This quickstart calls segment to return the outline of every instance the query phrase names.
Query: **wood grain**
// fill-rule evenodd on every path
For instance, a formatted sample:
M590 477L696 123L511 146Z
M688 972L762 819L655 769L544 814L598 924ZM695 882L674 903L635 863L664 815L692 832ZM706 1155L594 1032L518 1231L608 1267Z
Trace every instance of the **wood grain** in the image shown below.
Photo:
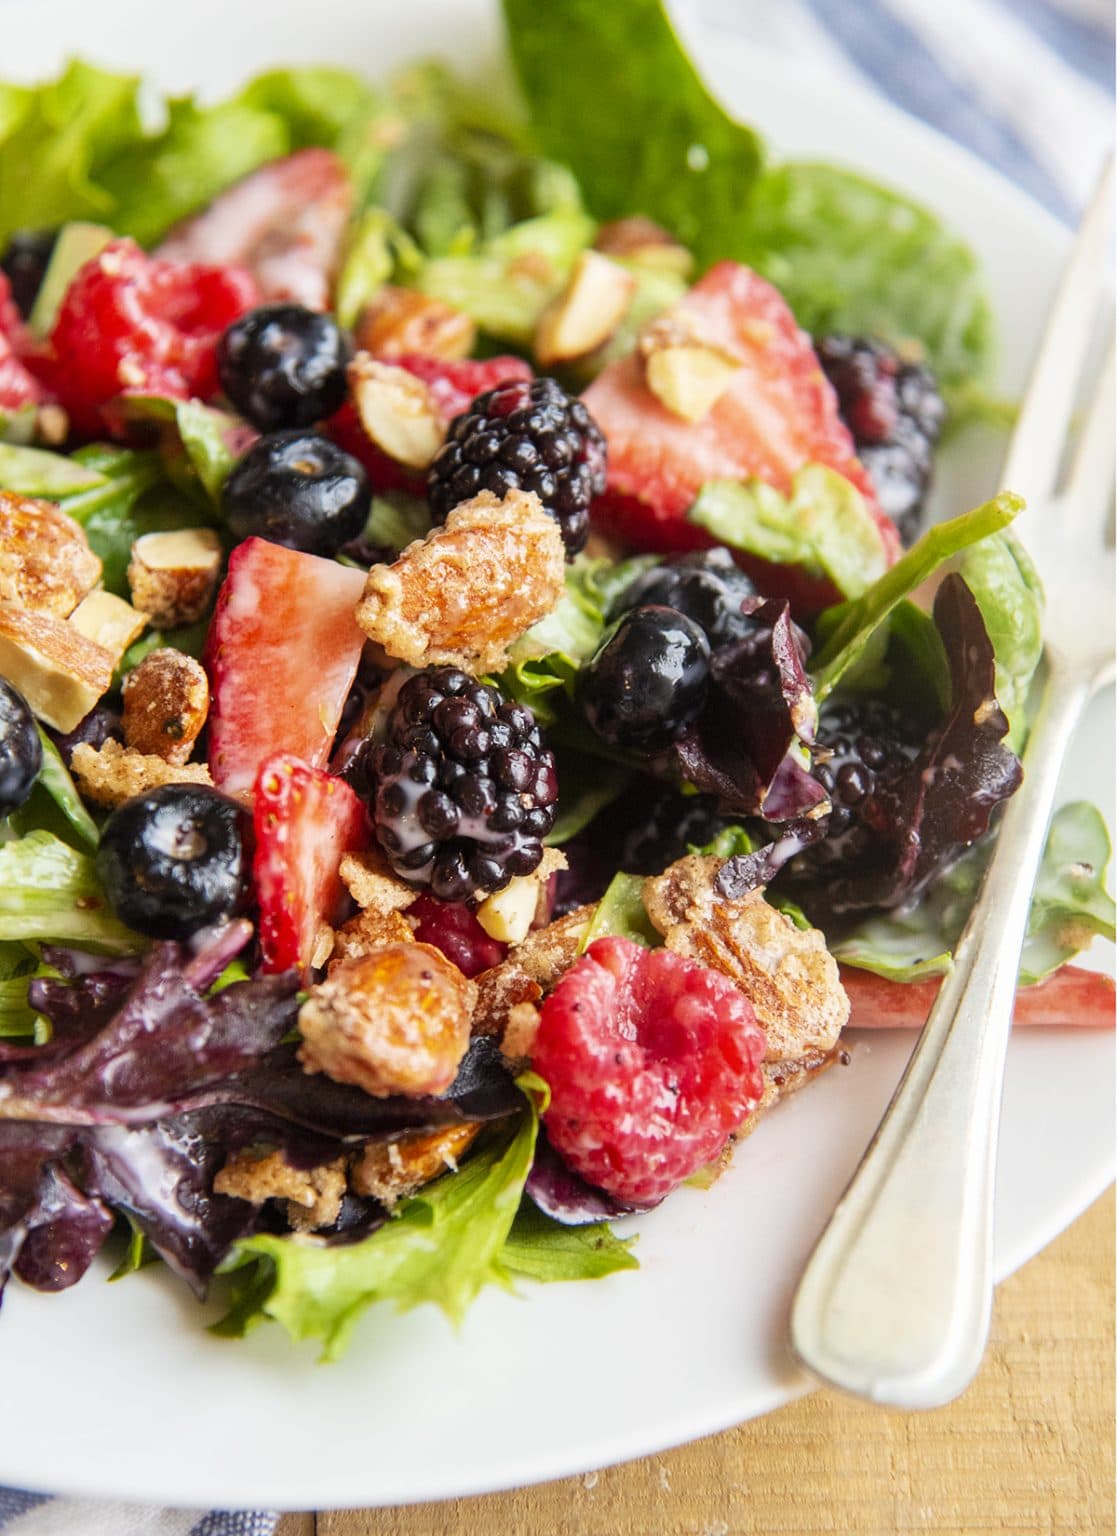
M900 1536L915 1532L939 1536L1112 1536L1114 1529L1114 1196L1110 1190L1074 1226L998 1291L991 1349L979 1378L959 1402L927 1415L893 1414L821 1391L768 1417L660 1456L538 1487L438 1505L318 1515L316 1536L540 1536L557 1530L568 1536ZM312 1536L308 1516L292 1516L280 1525L280 1536Z

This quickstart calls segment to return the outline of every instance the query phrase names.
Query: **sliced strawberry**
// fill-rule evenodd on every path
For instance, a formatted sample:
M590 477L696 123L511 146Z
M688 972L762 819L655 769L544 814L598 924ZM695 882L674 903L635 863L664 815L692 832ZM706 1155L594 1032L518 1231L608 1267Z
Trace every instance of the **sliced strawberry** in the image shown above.
M337 919L345 894L338 870L343 854L367 847L370 826L364 804L344 781L306 763L291 753L269 758L261 767L255 783L254 808L255 851L253 873L259 907L259 939L265 971L274 972L309 966L321 925Z
M705 547L712 541L684 517L702 483L710 479L758 477L786 492L795 471L809 461L825 464L846 476L862 492L877 521L889 562L900 552L895 526L879 508L868 475L855 457L853 440L839 416L836 397L810 345L778 291L747 267L725 261L713 267L682 301L676 312L702 336L732 354L741 365L729 387L704 418L692 423L669 412L646 387L640 363L633 354L606 367L585 393L585 403L607 438L609 454L608 487L592 509L596 524L634 547L659 551Z
M265 165L233 185L203 211L183 222L167 236L154 254L173 262L204 262L245 266L251 271L264 298L271 300L292 300L321 311L329 307L331 290L340 262L342 244L352 205L352 188L345 165L338 156L323 148L309 148Z
M1016 1026L1050 1026L1113 1029L1115 1020L1115 987L1112 977L1068 964L1037 985L1018 989L1014 1018ZM911 983L895 982L855 967L841 966L842 981L851 1002L850 1028L922 1028L941 984L937 978Z
M408 371L426 383L433 401L447 426L453 418L466 410L474 398L509 379L529 380L534 376L530 365L516 356L499 356L483 361L465 360L451 361L419 355L405 355L384 360ZM422 497L426 494L425 476L398 464L368 439L351 401L345 403L329 422L329 432L336 442L364 465L375 491L401 490Z
M250 789L263 762L278 752L293 752L316 768L326 762L365 639L353 615L364 588L365 572L252 537L234 548L209 630L205 659L213 694L209 722L209 763L216 785L232 794Z

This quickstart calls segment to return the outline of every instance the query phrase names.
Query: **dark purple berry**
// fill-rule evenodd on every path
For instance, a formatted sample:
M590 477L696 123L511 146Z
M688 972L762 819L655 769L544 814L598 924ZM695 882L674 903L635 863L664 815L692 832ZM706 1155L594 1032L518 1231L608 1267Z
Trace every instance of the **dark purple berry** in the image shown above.
M261 437L236 464L224 483L221 505L230 530L238 541L256 535L296 550L329 557L364 530L371 503L371 489L362 465L326 437L310 431L290 430Z
M404 683L387 718L384 737L369 753L366 770L377 838L396 872L409 883L426 886L443 902L461 902L477 893L502 887L514 876L531 873L542 859L542 839L555 823L558 789L552 753L543 747L530 710L507 703L497 690L453 668L441 667L419 672Z
M551 378L528 380L511 380L477 397L466 412L452 420L446 441L429 468L428 493L434 518L443 522L453 508L486 489L502 499L508 491L518 489L534 492L560 527L568 557L582 549L588 535L590 502L605 489L606 443L582 401L571 397Z
M613 746L651 752L667 747L697 717L705 700L709 675L710 645L700 627L677 610L661 606L644 606L630 610L615 623L579 676L579 699L588 724L604 741Z
M224 331L216 350L221 387L237 409L262 432L308 427L333 413L342 405L347 391L346 368L349 358L348 344L333 318L292 303L262 306L242 316Z
M821 365L837 394L840 413L853 435L858 454L871 478L882 509L895 521L906 543L911 541L917 533L932 474L934 452L943 427L945 409L935 378L925 366L904 362L894 350L879 341L836 334L815 341Z
M42 767L42 749L33 713L23 696L7 681L0 679L0 820L24 804L30 795Z
M716 548L670 558L639 576L621 595L614 607L615 613L646 605L668 606L684 614L703 630L712 648L744 636L753 625L742 613L742 602L756 596L756 589L749 577L736 565L727 549Z

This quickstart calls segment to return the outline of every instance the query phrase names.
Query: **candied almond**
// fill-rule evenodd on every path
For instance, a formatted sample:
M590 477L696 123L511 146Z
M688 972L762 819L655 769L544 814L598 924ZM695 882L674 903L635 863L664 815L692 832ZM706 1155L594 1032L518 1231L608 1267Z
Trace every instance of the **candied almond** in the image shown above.
M340 877L358 907L365 911L383 915L404 909L415 901L419 893L396 876L378 849L372 848L359 852L345 853L339 867Z
M97 749L85 742L76 746L71 757L71 770L78 787L86 798L97 805L112 808L135 796L166 784L188 783L212 786L212 778L205 764L176 764L154 755L145 755L110 739Z
M155 625L173 627L194 622L203 614L216 588L221 566L222 548L219 536L212 528L199 527L156 532L142 536L133 543L127 577L134 605L148 614Z
M445 1127L431 1132L410 1134L391 1142L370 1142L354 1157L350 1172L350 1185L357 1194L376 1199L389 1208L448 1170L456 1171L459 1161L477 1136L480 1126L474 1122Z
M114 665L118 665L128 647L137 639L148 623L148 615L136 609L123 599L102 589L97 588L87 594L68 617L67 622L86 638L103 648L113 657Z
M392 358L414 354L448 360L464 359L471 353L476 337L476 327L470 315L438 299L413 290L385 284L360 314L354 337L359 348L381 358Z
M338 928L333 935L333 944L330 957L333 963L356 958L386 944L413 942L415 935L410 925L400 910L379 911L370 908L361 912Z
M126 677L123 687L123 729L126 746L140 753L159 757L172 764L180 765L186 762L206 720L209 708L209 687L206 672L198 661L170 647L162 647L148 654Z
M82 527L53 503L0 490L0 598L32 612L48 614L60 619L68 616L102 576L102 561L92 550Z
M354 1084L375 1097L437 1095L450 1087L468 1045L471 1019L477 988L433 946L415 942L388 944L332 967L326 979L312 987L299 1013L299 1025L303 1038L298 1057L308 1072L322 1071L336 1081Z
M644 883L644 903L650 919L670 949L727 975L748 998L768 1039L767 1061L790 1060L833 1049L849 1014L849 1002L841 983L837 965L818 929L801 930L766 900L759 888L731 901L719 897L713 883L722 860L690 855Z
M564 589L564 550L558 523L546 514L534 493L511 489L501 501L486 491L452 510L443 526L408 546L392 565L373 566L356 617L364 632L393 657L417 667L450 664L478 673L501 668L510 643L554 608Z
M213 1192L240 1199L258 1207L271 1198L286 1199L289 1223L296 1230L311 1231L331 1225L337 1220L346 1187L345 1164L343 1157L310 1169L295 1168L278 1149L259 1157L247 1149L233 1153L213 1181Z
M513 949L509 959L547 992L579 956L586 930L594 914L593 905L586 905L571 912L539 929L532 930L523 941Z
M602 346L613 334L629 307L636 285L633 275L598 251L586 250L579 255L563 290L544 310L537 324L533 345L537 360L542 368L584 356Z
M513 1010L524 1004L534 1005L542 997L542 986L512 960L506 960L476 976L477 996L471 1023L472 1034L503 1038L508 1028Z
M111 686L115 662L113 655L69 622L46 612L34 612L9 601L0 600L0 673L21 691L35 715L61 732L72 731Z
M426 383L404 368L374 358L362 351L349 363L348 374L351 394L364 432L373 444L398 463L415 470L425 470L441 448L445 434L445 424Z

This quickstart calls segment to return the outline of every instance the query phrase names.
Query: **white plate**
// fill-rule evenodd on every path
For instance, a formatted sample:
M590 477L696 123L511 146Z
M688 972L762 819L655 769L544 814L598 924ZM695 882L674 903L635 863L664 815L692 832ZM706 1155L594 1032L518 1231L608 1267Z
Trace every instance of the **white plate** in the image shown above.
M391 1504L468 1494L557 1477L655 1451L769 1411L808 1388L786 1354L785 1320L796 1275L885 1107L912 1042L911 1035L857 1039L850 1068L833 1072L768 1118L712 1191L682 1193L638 1223L641 1270L589 1285L524 1288L522 1299L485 1293L458 1335L431 1309L399 1317L383 1307L367 1315L342 1363L320 1368L312 1348L293 1348L277 1327L259 1329L246 1343L221 1342L202 1331L204 1315L169 1277L150 1271L108 1289L98 1273L62 1296L40 1296L12 1284L0 1319L0 1480L43 1489L204 1505L318 1508ZM485 0L411 0L407 7L328 0L194 0L188 8L120 0L17 0L5 7L4 76L49 74L70 52L147 73L163 86L224 91L261 66L293 61L335 61L377 73L416 53L440 52L459 62L496 57L497 34ZM843 160L913 192L966 232L985 260L1003 334L1002 383L1019 387L1068 237L1060 226L986 168L894 111L754 53L719 32L688 36L715 89L784 152ZM1113 1036L1068 1033L1014 1039L1010 1053L998 1195L997 1270L1009 1273L1068 1224L1111 1180L1113 1155ZM1113 709L1107 702L1092 713L1066 787L1108 806L1113 792ZM996 463L972 444L952 457L940 480L944 503L967 507L994 487Z

